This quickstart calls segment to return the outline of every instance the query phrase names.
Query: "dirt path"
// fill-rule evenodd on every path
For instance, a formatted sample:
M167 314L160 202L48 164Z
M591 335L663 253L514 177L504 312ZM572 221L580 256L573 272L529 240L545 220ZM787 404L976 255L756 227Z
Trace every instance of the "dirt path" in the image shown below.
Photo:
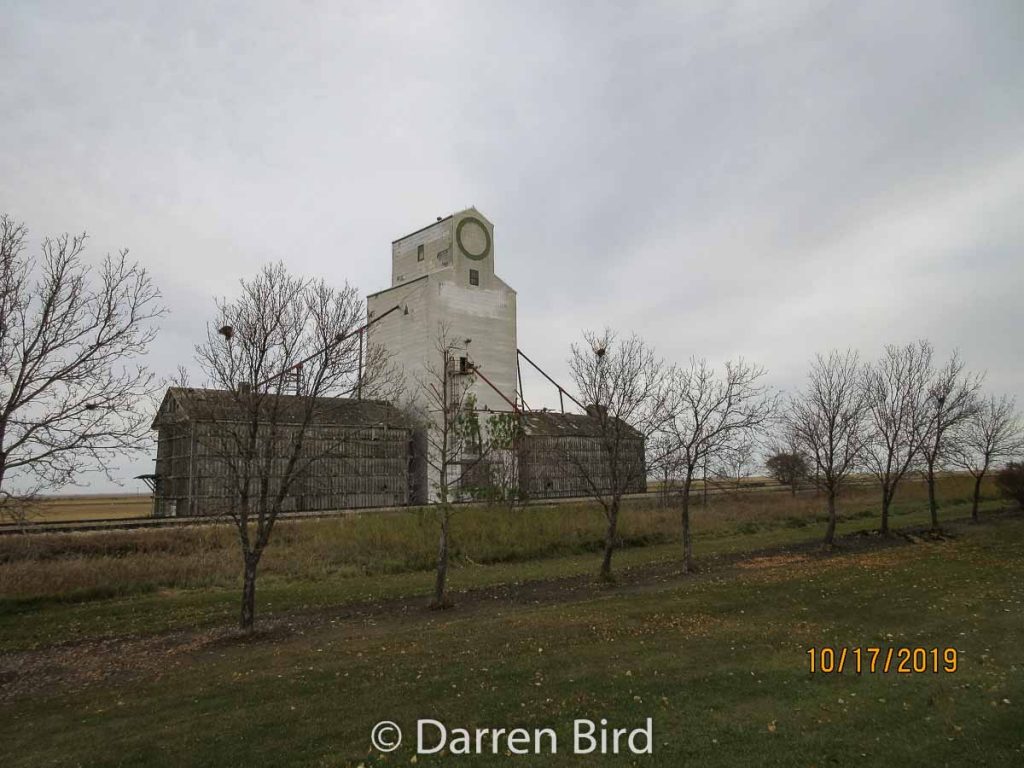
M700 561L698 573L682 574L676 561L637 566L619 571L614 587L597 583L591 575L505 584L452 593L455 607L442 612L426 610L426 596L388 599L275 615L260 620L257 634L245 637L233 625L200 630L179 630L155 635L86 640L29 651L0 654L0 703L39 690L76 690L116 678L151 678L191 662L196 656L229 645L276 642L341 623L358 628L400 626L408 623L442 621L518 608L583 602L609 595L619 596L668 589L697 580L740 574L744 569L782 566L796 562L805 563L927 542L956 539L970 523L964 519L947 522L944 534L936 537L925 528L905 528L887 539L865 531L840 537L835 552L825 553L818 541L707 557ZM1011 510L986 515L985 523L994 524L1020 514Z

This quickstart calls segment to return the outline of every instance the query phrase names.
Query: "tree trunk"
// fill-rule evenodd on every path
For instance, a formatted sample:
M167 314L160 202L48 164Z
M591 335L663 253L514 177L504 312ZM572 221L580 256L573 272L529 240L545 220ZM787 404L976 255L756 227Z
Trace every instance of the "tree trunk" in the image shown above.
M932 531L939 531L939 524L937 510L937 503L935 489L936 482L934 470L934 465L928 465L927 480L929 507L931 519L931 523Z
M599 575L599 577L602 581L609 582L613 581L611 568L612 558L615 550L617 539L617 524L619 513L619 507L618 502L613 502L608 517L608 525L605 538L604 554Z
M256 584L257 568L260 557L259 553L251 552L244 555L243 587L240 620L240 629L250 633L254 630Z
M829 489L827 499L828 521L824 542L825 549L831 549L833 546L837 521L836 502L836 495L834 489Z
M703 468L702 485L702 507L706 508L708 503L708 493L707 470L706 461ZM687 495L687 502L688 500L688 493Z
M883 536L887 536L890 534L889 521L889 516L891 496L888 489L883 489L882 500L881 526L880 531Z
M442 511L441 527L437 559L435 585L433 601L431 605L432 608L446 608L451 606L447 594L447 579L448 563L450 511L446 509Z
M980 522L979 513L980 489L983 475L976 475L972 500L972 521L976 523Z
M691 478L689 474L684 482L681 504L681 515L683 558L682 569L684 573L689 573L693 571L692 552L692 546L690 526L689 508L690 502Z

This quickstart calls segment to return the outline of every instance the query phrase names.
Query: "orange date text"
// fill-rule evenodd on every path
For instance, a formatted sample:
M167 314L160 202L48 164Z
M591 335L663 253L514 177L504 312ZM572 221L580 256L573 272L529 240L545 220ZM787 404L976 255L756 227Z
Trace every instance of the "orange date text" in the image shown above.
M956 648L920 647L837 647L826 646L807 649L810 674L878 673L917 674L928 673L935 674L956 672L958 667L958 652Z

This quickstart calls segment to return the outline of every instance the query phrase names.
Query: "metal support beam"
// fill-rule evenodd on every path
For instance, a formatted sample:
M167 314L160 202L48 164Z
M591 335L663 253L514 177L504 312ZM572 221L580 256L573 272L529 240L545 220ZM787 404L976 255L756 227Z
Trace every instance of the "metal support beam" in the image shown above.
M519 414L520 410L516 403L511 400L498 388L480 371L479 367L474 364L472 367L473 373L479 375L481 379L497 393L504 401L510 405L515 413Z
M521 350L517 349L517 354L524 359L546 378L552 384L558 389L561 398L563 394L567 397L582 410L586 413L586 407L577 400L542 369L525 354ZM564 403L563 405L563 414L564 412Z
M137 479L144 481L151 491L155 493L156 492L158 483L160 479L160 476L156 474L145 474L134 477Z
M524 396L523 385L520 361L519 362L519 357L517 354L517 374L519 391L518 393L520 402L525 410L526 406Z
M324 347L278 373L253 385L253 389L257 390L295 370L301 371L303 364L312 360L320 355L328 352L357 333L361 334L374 324L401 308L401 305L396 305L387 311L356 329L346 334L338 334L335 339Z

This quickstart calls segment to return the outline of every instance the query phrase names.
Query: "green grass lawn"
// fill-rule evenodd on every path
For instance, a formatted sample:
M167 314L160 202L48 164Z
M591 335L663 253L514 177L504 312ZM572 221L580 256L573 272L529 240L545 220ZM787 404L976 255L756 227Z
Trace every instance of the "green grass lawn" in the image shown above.
M1024 680L1020 648L1024 633L1024 517L1001 515L979 526L956 523L949 540L880 547L872 536L824 559L806 546L820 535L819 525L784 525L724 530L697 540L703 573L683 578L667 566L678 554L674 542L620 552L621 586L605 590L582 579L572 589L537 593L537 599L515 599L517 590L595 571L593 553L459 568L453 576L456 589L492 589L463 597L455 610L437 613L421 609L431 574L422 572L306 581L274 576L261 585L260 610L265 618L296 620L248 641L199 630L232 621L238 594L223 588L157 592L107 600L11 603L1 618L0 635L7 655L45 653L54 642L106 638L82 651L83 677L63 685L41 665L38 685L0 702L0 738L5 766L77 765L326 766L410 765L415 720L432 717L452 727L552 727L559 735L559 754L541 756L417 756L416 765L594 765L1016 765L1024 763ZM810 675L806 649L823 646L955 646L961 659L956 673ZM654 755L579 757L569 754L572 719L604 717L617 726L636 727L654 718ZM394 720L406 730L406 744L388 756L371 749L369 729L380 719ZM137 659L113 674L89 676L103 654ZM159 640L167 629L181 634L166 645L120 648L126 637ZM414 595L363 614L345 615L344 606ZM894 521L903 527L925 523L925 510L911 504ZM875 521L854 515L839 528L846 533L869 528ZM78 645L55 650L76 659ZM792 547L751 556L757 549Z

